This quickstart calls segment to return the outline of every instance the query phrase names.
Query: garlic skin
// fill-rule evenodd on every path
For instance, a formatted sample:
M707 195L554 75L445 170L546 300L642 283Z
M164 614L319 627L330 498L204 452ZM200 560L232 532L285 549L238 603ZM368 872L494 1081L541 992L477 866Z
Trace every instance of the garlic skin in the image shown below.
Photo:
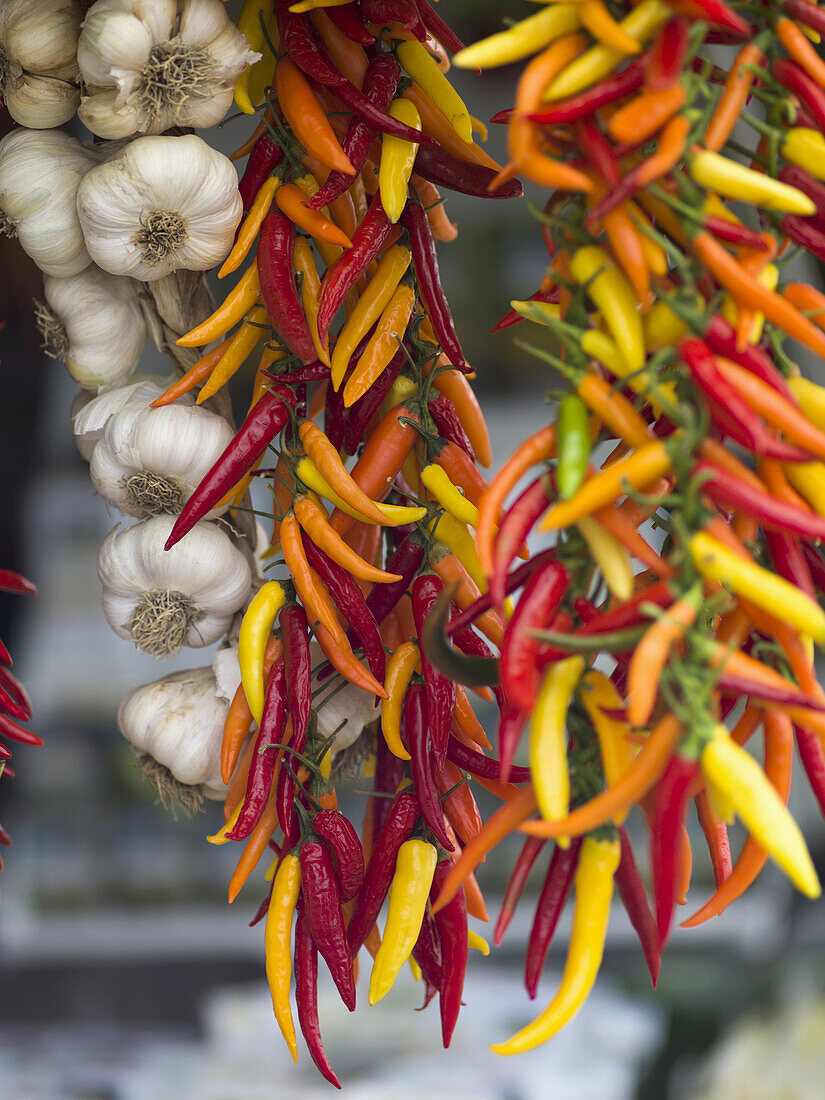
M157 681L137 687L124 698L118 710L117 721L120 732L141 754L147 754L154 763L168 770L174 780L188 791L179 791L166 781L167 791L183 802L184 796L217 799L225 798L226 788L220 777L220 752L223 728L229 702L217 695L215 675L211 667L176 672Z
M98 559L98 575L103 588L102 599L104 615L117 636L132 640L139 650L160 658L175 655L183 645L197 648L211 644L228 632L233 616L250 598L252 577L248 560L219 525L202 521L168 552L163 549L175 520L168 516L157 516L122 530L115 528L102 544Z
M107 272L152 282L180 269L204 271L221 262L231 246L243 212L236 171L229 159L211 148L196 135L137 138L84 176L77 191L77 208L87 250L97 265Z
M78 116L93 133L103 138L119 138L139 134L159 134L172 127L207 127L220 123L231 103L236 80L244 70L262 56L251 51L243 34L231 22L220 0L96 0L85 17L76 55L88 95L83 99Z
M58 127L72 118L80 102L79 73L76 55L81 21L81 6L78 0L4 0L0 7L0 92L12 117L18 124L35 129Z
M137 518L161 514L178 514L187 500L233 438L233 430L224 418L190 400L156 408L147 407L145 400L129 400L109 419L102 437L95 447L90 462L90 476L96 490L125 514ZM223 507L213 510L211 517L220 514L230 505L228 500Z
M129 280L110 275L91 265L79 274L64 278L49 276L44 277L45 303L36 302L35 318L44 341L45 354L63 361L70 375L81 388L99 393L122 385L135 370L147 338L147 326L133 285Z
M102 437L110 418L132 399L145 407L162 394L175 380L176 376L139 375L128 384L102 393L98 396L82 391L75 398L71 408L71 423L77 446L82 456L89 462L96 444Z
M45 274L62 277L76 275L89 265L91 258L86 248L76 206L77 189L84 175L99 162L101 153L58 130L17 129L5 136L0 143L0 233L18 237L22 248Z

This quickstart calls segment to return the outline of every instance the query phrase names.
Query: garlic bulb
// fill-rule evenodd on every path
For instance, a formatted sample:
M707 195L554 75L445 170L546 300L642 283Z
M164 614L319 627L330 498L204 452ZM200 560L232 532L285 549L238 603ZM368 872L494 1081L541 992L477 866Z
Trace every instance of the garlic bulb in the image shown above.
M81 415L83 411L94 398L88 391L79 390L75 396L70 407L70 419L73 424ZM94 445L94 441L85 438L75 433L75 441L79 452L82 458L87 462L90 460Z
M162 514L176 514L233 438L233 430L224 418L190 400L158 408L147 407L145 400L139 399L129 401L109 419L102 437L94 449L90 464L90 476L96 490L125 514L138 518ZM221 514L228 505L214 511L210 515Z
M0 143L0 233L18 237L22 248L45 274L66 277L82 272L91 261L85 245L76 207L77 189L85 173L100 160L100 153L58 130L17 129L5 136Z
M172 798L189 810L198 810L204 798L225 798L226 789L220 777L220 751L223 727L229 703L216 693L216 680L212 667L179 671L154 682L136 688L125 697L118 710L117 721L121 734L137 749L141 769L145 778L156 784L162 803Z
M86 15L78 47L78 61L88 95L84 97L78 116L93 133L105 138L119 138L137 134L159 134L172 127L207 127L219 123L231 104L236 78L262 55L251 51L243 34L232 24L220 0L97 0Z
M100 547L97 572L103 587L103 610L109 624L118 636L132 640L138 649L160 658L176 654L184 644L197 648L216 642L229 628L233 616L249 599L252 577L247 557L235 546L222 528L210 522L201 522L168 552L163 549L174 522L173 517L157 516L122 530L115 528Z
M163 377L152 375L140 375L127 385L103 392L95 397L83 391L76 396L71 409L71 422L77 445L82 456L89 461L96 444L102 437L109 419L126 404L133 400L147 406L164 392L176 380L174 375Z
M78 212L89 254L100 267L113 274L131 276L151 283L181 268L197 271L208 270L224 258L231 246L242 212L237 175L231 162L194 135L137 138L105 162L92 169L83 179L77 193Z
M20 125L40 129L60 126L73 116L80 101L78 80L77 49L81 18L81 7L78 0L4 0L0 7L0 93L13 119Z
M147 340L147 328L134 286L128 279L110 275L91 265L79 274L62 278L47 275L44 280L45 303L36 300L35 317L48 356L62 360L73 379L83 388L98 392L121 385L134 371Z

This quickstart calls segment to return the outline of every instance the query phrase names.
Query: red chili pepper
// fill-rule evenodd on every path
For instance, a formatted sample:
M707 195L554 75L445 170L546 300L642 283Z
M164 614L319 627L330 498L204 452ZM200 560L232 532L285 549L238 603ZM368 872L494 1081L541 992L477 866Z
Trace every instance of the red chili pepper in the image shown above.
M478 777L496 781L500 781L500 762L493 757L488 757L466 745L452 735L448 743L447 759L466 771ZM509 781L516 784L529 782L530 776L529 768L513 765L510 770Z
M385 571L401 576L401 581L385 583L374 586L367 598L367 606L379 627L396 606L411 584L423 561L425 540L418 530L414 530L401 541L386 563Z
M245 169L239 184L239 190L245 210L249 210L262 186L275 169L282 163L284 155L283 148L270 133L265 132L256 142L251 152Z
M352 959L347 944L347 934L337 880L328 848L318 840L302 843L300 851L300 864L305 916L314 943L327 964L334 982L345 1005L351 1011L355 1009L356 993Z
M17 572L7 569L0 569L0 591L24 595L37 595L37 587L30 581Z
M372 673L379 682L383 683L386 667L386 658L375 618L370 611L360 588L355 580L346 570L331 559L302 531L302 540L308 561L318 574L335 602L338 609L351 629L348 633L348 637L354 636L362 646Z
M438 141L424 131L413 128L397 120L386 112L379 109L353 84L346 80L341 84L335 87L334 92L342 104L363 120L369 123L379 132L421 145L426 144L439 146Z
M6 715L0 712L0 735L4 736L19 743L31 745L36 747L43 745L43 739L31 731L21 726ZM8 775L8 768L4 774Z
M0 666L0 709L4 710L14 718L24 721L30 720L32 716L31 702L25 688L11 672Z
M577 630L578 635L588 635L612 632L626 629L648 621L647 617L639 610L644 603L651 603L662 608L669 607L675 598L670 581L660 581L636 594L629 600L612 607L609 611L600 612L598 616Z
M271 898L274 881L274 875L269 884L269 888L257 911L249 922L249 927L254 927L267 916L269 906Z
M624 827L619 827L618 831L621 845L621 859L614 878L617 891L640 942L651 977L654 988L657 984L661 963L658 932L655 919L651 910L646 891L636 864L631 844Z
M504 598L507 572L513 560L538 520L545 511L555 491L555 475L551 472L539 475L509 507L500 525L494 544L494 571L490 583L490 596L495 605L500 606Z
M0 760L6 760L11 758L12 754L11 750L4 744L0 741Z
M466 362L456 334L450 309L441 283L436 248L425 210L420 202L409 200L401 216L401 223L408 232L410 249L420 298L426 308L437 340L452 366L463 373L469 373L471 369Z
M0 638L0 662L1 662L9 666L13 665L13 661L10 653L4 642Z
M737 13L721 0L665 0L676 11L680 13L684 12L696 18L704 20L715 26L731 32L739 38L748 38L753 36L755 29Z
M791 214L787 214L780 220L779 228L787 237L803 247L814 256L821 260L825 260L825 228L812 222L810 218Z
M732 863L730 846L726 823L714 814L708 794L706 789L695 796L694 800L700 825L705 836L713 868L716 889L731 875Z
M389 53L380 56L371 62L364 78L363 93L374 106L386 112L394 96L402 74L401 68L393 54ZM373 125L359 117L352 117L341 147L357 174L361 171L377 134L377 130ZM353 177L342 171L333 170L320 190L304 204L310 209L319 210L335 200L352 186Z
M637 59L620 72L612 74L600 82L580 93L527 116L530 121L548 126L572 123L580 119L590 117L598 110L638 91L644 83L645 68L643 60Z
M825 34L825 12L816 5L805 0L783 0L782 7L785 13L792 18L795 19L821 34Z
M618 184L620 177L619 171L614 151L610 143L594 120L588 118L580 120L575 124L575 131L577 139L582 151L594 169L607 185L612 187Z
M354 455L367 434L367 430L374 416L378 414L381 405L407 362L404 348L401 346L377 379L362 397L352 405L348 411L345 424L343 445L347 454ZM357 348L351 360L357 362L359 353ZM363 339L365 347L373 330ZM343 395L344 389L343 384L339 392Z
M816 514L776 498L769 491L761 491L756 487L707 461L700 461L693 468L693 476L703 476L703 491L707 491L718 502L735 509L741 509L759 520L761 524L775 530L798 535L808 539L825 539L825 519Z
M315 36L307 16L303 13L294 13L290 11L291 0L276 0L275 9L278 32L284 49L299 68L312 80L326 87L336 87L346 81L345 77L337 70L322 45Z
M569 573L560 562L550 562L541 571L534 573L525 587L514 613L507 624L502 645L500 665L502 686L509 700L525 712L530 713L535 705L540 679L536 663L540 642L531 632L546 627L557 611L569 585Z
M825 562L815 548L809 544L803 544L803 551L807 565L813 577L816 588L821 591L825 591Z
M465 48L463 42L452 30L437 13L428 0L416 0L418 9L426 29L450 52L456 53Z
M820 736L816 733L794 723L794 729L797 747L801 761L812 791L822 814L825 816L825 753Z
M491 191L489 187L498 174L486 165L474 164L461 160L443 149L422 145L418 151L415 163L415 171L425 179L438 186L473 197L499 199L517 198L523 196L523 188L520 180L514 179L506 181Z
M525 985L530 999L535 999L543 966L562 911L572 888L582 843L582 838L574 838L567 849L555 848L537 904L528 943L525 967Z
M355 956L375 923L387 894L394 874L398 852L401 846L411 835L420 814L420 809L416 799L411 793L401 792L393 801L383 828L377 835L365 872L364 879L347 931L347 937L351 956Z
M312 1060L324 1078L338 1089L342 1087L330 1063L322 1044L317 1003L317 984L318 970L317 949L310 930L304 901L299 899L296 909L294 952L294 970L296 986L296 1002L299 1024Z
M366 47L371 46L375 40L374 36L367 27L360 9L360 4L355 0L355 2L329 7L325 9L327 15L336 26L346 37L360 45Z
M449 1047L460 1009L468 956L468 933L466 900L463 885L451 901L435 914L435 923L438 931L442 953L443 981L439 994L443 1045L445 1049ZM437 864L430 895L433 901L439 896L442 886L454 863L453 859L448 858Z
M312 701L311 678L311 664L307 616L302 606L291 601L281 610L279 619L285 667L286 689L293 730L293 741L306 730L311 716Z
M513 571L506 575L503 595L508 595L522 586L529 578L535 572L551 561L556 560L556 550L552 548L537 554ZM493 603L491 591L481 596L463 611L451 619L446 630L446 634L449 638L465 627L472 624L478 616L491 609Z
M543 838L527 837L512 870L505 892L500 913L495 927L493 940L496 946L500 945L514 914L532 869L546 842Z
M380 193L376 192L362 221L352 236L352 247L346 250L325 274L319 295L318 332L322 338L326 335L334 317L349 291L353 287L375 257L398 231L389 221L381 203Z
M343 398L343 386L336 391L332 384L328 384L326 392L324 411L324 431L334 448L339 452L343 444L347 416Z
M304 384L310 382L320 381L329 378L330 368L316 359L314 362L293 371L279 372L275 370L265 371L266 376L285 385Z
M421 21L417 10L411 0L361 0L361 6L364 16L368 23L380 25L397 22L405 29L411 31Z
M781 170L778 177L780 181L795 187L811 198L817 207L816 214L811 217L818 221L825 221L825 183L815 178L802 168L794 164L785 164Z
M769 684L723 670L717 680L717 688L726 695L748 696L763 702L773 704L779 707L799 707L814 711L825 712L825 703L813 698L789 682L787 688L780 685Z
M441 947L437 926L428 908L425 912L418 938L412 952L413 957L420 967L424 978L427 984L427 992L423 1008L429 1003L433 996L443 988L443 969Z
M265 392L249 413L232 440L192 494L175 523L165 545L166 551L180 541L251 468L288 421L290 408L294 408L295 394L284 386L276 386L273 390Z
M705 215L703 222L704 228L714 236L723 241L737 246L766 251L768 246L762 234L744 225L737 224L719 216Z
M712 422L721 435L727 436L744 449L754 453L752 437L727 407L706 395L706 399ZM802 461L806 460L798 453L799 449L769 434L760 444L762 457L777 458L783 461Z
M432 832L441 847L451 851L452 847L445 825L444 816L434 773L432 737L428 722L428 697L423 684L414 683L409 686L404 701L404 720L403 739L411 757L410 768L415 794L425 823Z
M282 743L288 713L285 669L283 657L279 657L274 663L269 676L260 727L257 733L242 809L233 828L226 836L231 840L242 840L247 839L260 818L270 793L279 750L268 746L274 743Z
M429 730L436 767L440 767L446 757L452 713L455 705L455 685L432 665L422 648L421 663L426 691L427 707L429 718ZM419 640L422 636L424 622L443 590L443 581L433 573L427 573L417 576L412 584L410 593L414 620Z
M770 559L777 574L794 584L817 602L818 597L816 588L799 538L776 531L764 530L766 544Z
M809 75L795 62L784 57L775 59L771 65L771 73L780 84L799 98L814 118L819 131L825 131L825 93Z
M651 825L651 866L653 874L656 915L660 947L664 947L671 929L680 875L680 841L690 789L698 769L698 764L677 754L671 757L656 788Z
M465 452L471 461L475 463L475 454L452 401L444 394L438 394L437 398L428 402L428 409L438 431L440 437L455 445Z
M355 897L361 887L364 876L363 855L359 839L352 825L342 812L335 810L322 810L314 816L312 824L313 831L329 845L335 857L336 871L340 887L341 902L345 902Z
M770 385L794 404L798 404L785 379L762 348L750 345L743 349L738 349L735 329L720 314L714 314L706 323L703 337L715 353L723 356L744 367Z
M500 766L499 773L494 777L502 782L507 782L511 776L513 768L512 762L517 751L528 716L521 708L507 703L501 710L498 729L498 743L500 759Z
M305 363L311 363L317 359L315 349L295 283L293 256L296 232L294 222L279 210L271 209L261 226L257 251L257 260L262 298L271 322L281 340Z
M524 317L511 308L490 331L493 334L514 326L524 321ZM540 289L536 291L527 298L528 301L548 302L557 304L559 300L559 288L555 285L545 289Z
M662 90L672 85L681 75L689 43L690 21L683 17L679 17L669 21L659 30L645 59L645 84L651 90Z
M373 790L376 797L373 800L372 825L372 834L375 838L380 835L390 809L392 800L404 777L404 763L392 753L383 737L377 737L375 774L373 781Z

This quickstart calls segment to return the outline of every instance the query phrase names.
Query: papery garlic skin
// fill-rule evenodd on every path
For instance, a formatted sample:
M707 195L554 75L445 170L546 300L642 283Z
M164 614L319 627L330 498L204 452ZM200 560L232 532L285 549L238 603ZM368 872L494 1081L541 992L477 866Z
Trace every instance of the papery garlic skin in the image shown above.
M176 672L159 680L136 688L125 697L118 710L117 721L121 734L141 753L145 753L167 769L178 783L190 787L201 787L203 796L213 799L225 798L226 788L220 776L220 752L223 727L229 704L216 694L216 679L211 667Z
M44 277L45 304L37 303L35 314L47 354L64 362L69 373L79 386L98 393L122 385L134 372L147 339L147 328L134 285L127 279L113 276L91 265L79 274L64 278L49 276Z
M96 396L86 393L79 393L73 402L70 415L73 431L78 448L82 456L89 462L95 446L102 437L110 418L130 401L139 402L144 408L156 399L176 380L176 376L135 375L129 383L112 390L107 390Z
M159 134L172 127L207 127L220 123L231 103L235 82L242 72L262 56L251 51L243 34L231 22L220 0L186 0L185 4L170 0L96 0L85 17L78 47L78 60L88 95L81 104L78 117L99 137L118 138L139 134Z
M151 408L139 399L130 401L109 419L102 437L95 447L90 461L90 476L96 490L125 514L137 518L160 514L178 514L199 483L232 440L234 431L224 418L192 401ZM222 508L214 510L210 515L221 514L230 505L228 500Z
M0 5L0 92L13 119L20 125L38 129L60 126L74 116L80 101L78 78L77 49L81 20L81 6L78 0L4 0Z
M174 523L174 517L157 516L122 530L115 527L100 548L97 571L103 587L102 600L105 618L118 636L132 640L140 650L160 658L176 654L184 644L197 649L217 641L229 629L234 614L250 599L252 576L248 559L232 542L220 525L201 521L168 552L163 549Z
M243 212L237 175L231 161L194 135L138 138L86 174L77 190L77 208L88 252L99 267L108 272L153 282L179 269L205 271L222 261L231 246Z
M5 136L0 143L0 232L17 236L23 249L46 275L64 277L76 275L89 265L91 258L87 250L76 207L77 190L85 174L100 161L101 153L59 130L17 129Z

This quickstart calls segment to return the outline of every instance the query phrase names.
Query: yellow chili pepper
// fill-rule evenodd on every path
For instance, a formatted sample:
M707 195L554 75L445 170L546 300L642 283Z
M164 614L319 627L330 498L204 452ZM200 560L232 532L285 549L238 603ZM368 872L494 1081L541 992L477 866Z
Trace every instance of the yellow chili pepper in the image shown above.
M225 824L214 834L205 837L210 844L221 845L228 843L228 838L227 834L231 832L235 825L242 809L243 800L241 800Z
M301 887L300 864L297 856L289 853L283 860L275 876L265 925L265 947L266 973L272 997L275 1017L293 1059L297 1063L297 1042L289 998L292 970L290 941L293 918Z
M551 1003L534 1021L504 1043L495 1045L491 1049L500 1055L513 1055L532 1049L548 1040L573 1018L585 1001L595 982L602 959L613 890L613 878L620 861L620 845L618 840L598 840L588 835L582 845L574 882L575 906L568 954L559 990Z
M779 269L773 264L767 264L756 276L758 282L767 289L771 291L776 289L779 279ZM735 299L731 295L727 295L722 303L721 312L724 317L733 327L737 327L739 312ZM747 339L750 344L757 344L761 338L765 318L761 311L754 314Z
M450 549L478 587L482 594L488 591L488 580L479 562L474 539L465 524L458 521L451 514L444 512L437 520L430 523L429 528L438 540L442 542Z
M825 387L801 376L787 378L788 385L799 403L803 413L811 422L821 429L825 430Z
M414 838L403 843L398 852L395 872L389 889L387 919L380 946L375 956L369 985L369 1003L374 1006L392 987L402 967L410 956L419 935L437 863L437 850L433 845L421 839Z
M688 332L688 326L671 308L665 301L657 301L648 311L643 319L643 325L645 344L648 351L655 351L662 348L675 346Z
M406 204L408 187L418 149L418 143L390 135L385 135L382 142L379 172L379 186L382 205L389 221L395 223L399 220ZM391 104L388 112L392 117L416 130L421 130L421 120L418 110L412 102L403 98L396 98Z
M280 52L280 40L273 5L269 3L270 12L266 18L266 34L262 35L261 44L257 47L263 54L262 59L254 64L248 72L248 78L246 87L250 101L257 108L263 105L266 99L266 89L274 85L274 79L277 56L272 51L270 44L276 51Z
M540 813L545 820L556 820L566 816L569 808L570 789L567 759L566 715L571 698L586 666L582 657L574 656L552 664L546 674L530 720L529 741L530 768ZM565 839L558 841L566 846Z
M602 248L593 245L579 248L571 259L570 270L574 279L585 288L588 295L599 310L625 361L629 371L641 370L645 363L644 332L636 296L628 280Z
M623 494L625 482L635 489L644 489L668 472L671 466L671 459L663 442L656 441L633 452L625 458L587 479L572 499L553 505L545 515L540 530L547 530L566 527L610 504Z
M641 46L638 40L632 36L615 20L602 0L586 0L578 5L578 11L582 24L599 43L624 55L634 55L640 52Z
M816 212L816 206L810 198L796 188L713 152L703 150L688 158L688 171L694 181L729 198L754 203L764 208L804 215L810 215Z
M281 182L277 176L270 176L261 187L240 229L237 240L218 273L219 280L236 270L247 256L257 237L260 227L270 208L276 192Z
M306 486L326 499L346 514L365 523L376 524L375 520L359 512L340 497L329 485L309 458L303 457L295 469L299 478ZM426 516L426 507L412 507L392 505L381 502L374 502L389 522L388 525L403 525L419 522Z
M318 311L318 298L321 284L310 244L306 237L297 235L293 253L295 269L302 275L300 289L302 304L315 350L319 360L329 367L330 361L327 336L322 341L318 331L317 321Z
M477 528L479 515L477 507L463 495L460 491L452 482L444 469L436 463L432 463L423 467L420 474L420 480L450 515L460 522Z
M818 179L825 180L825 137L817 131L809 128L794 127L786 131L781 148L782 157L802 168Z
M763 846L800 891L810 898L820 897L821 889L807 846L800 830L779 794L769 781L759 763L732 739L724 726L718 725L700 757L701 768L710 782L731 801L735 810L758 843Z
M664 248L655 241L649 233L654 227L645 212L634 202L628 201L627 208L633 221L640 230L639 237L645 260L652 274L660 276L666 275L669 269L668 259Z
M581 24L577 10L580 5L572 3L555 3L541 11L522 20L502 32L496 33L469 46L455 54L452 60L457 67L470 69L495 67L521 60L543 49L562 36L578 29Z
M461 140L468 144L472 144L472 123L466 105L443 74L427 49L415 39L399 42L396 48L396 56L410 77L418 84L421 89L445 115Z
M625 546L609 532L596 520L590 516L581 518L577 525L594 561L599 568L610 592L618 599L623 601L630 599L633 593L633 571L631 558Z
M348 409L367 392L399 351L405 333L415 305L415 289L405 282L398 286L382 315L375 330L346 383L343 392L343 403Z
M783 464L783 470L790 483L804 498L818 515L825 517L825 465L821 462L812 462L808 463L789 463Z
M262 52L265 42L261 21L261 15L267 23L273 12L273 0L245 0L237 21L237 26L248 42L251 51ZM250 114L255 113L255 105L252 101L249 90L249 84L251 69L247 68L238 78L235 85L234 102L243 113Z
M352 0L299 0L299 2L291 5L289 11L293 13L302 13L314 10L320 8L324 8L342 6L352 2Z
M624 379L629 387L647 399L655 412L661 413L663 407L656 397L657 393L672 403L676 401L677 397L674 383L669 381L659 382L651 378L647 371L631 372L615 341L606 333L596 329L589 329L581 336L580 345L583 351L605 367L611 374Z
M267 642L278 613L286 601L285 591L278 582L268 581L258 590L244 613L240 627L238 653L242 682L248 705L255 721L260 724L264 703L265 690L264 677L264 658Z
M269 333L269 320L265 306L258 305L252 307L234 336L231 343L218 362L197 397L196 404L202 404L222 388L243 365L254 348Z
M387 663L384 686L389 698L381 701L381 725L384 738L389 749L398 759L409 760L410 756L403 744L400 733L401 715L406 691L420 658L419 646L412 642L405 642L398 647Z
M810 597L790 582L761 567L754 562L743 558L706 533L700 532L692 536L688 545L695 567L706 578L717 582L799 630L810 634L819 645L825 643L825 611Z
M384 409L388 410L401 404L418 391L418 384L414 381L402 373L396 379L383 403Z
M546 101L553 101L574 95L608 76L626 54L600 43L588 50L569 64L551 83L542 98ZM643 0L618 24L623 31L640 43L648 41L665 22L672 18L672 8L661 0Z
M592 722L598 738L607 787L613 787L630 767L634 757L628 723L610 716L606 711L615 709L624 710L625 702L610 679L601 671L593 670L584 675L580 699ZM621 824L629 811L625 810L615 817L616 825Z
M472 929L468 929L468 947L481 953L485 957L489 956L490 952L490 948L488 942L481 936Z
M260 296L260 287L256 260L252 262L221 304L207 319L176 341L177 346L190 347L198 347L222 336L244 317Z
M411 254L405 246L397 244L390 247L381 258L374 274L342 329L332 354L331 365L331 376L334 389L339 389L352 355L358 344L381 315L391 299L400 281L410 264Z

